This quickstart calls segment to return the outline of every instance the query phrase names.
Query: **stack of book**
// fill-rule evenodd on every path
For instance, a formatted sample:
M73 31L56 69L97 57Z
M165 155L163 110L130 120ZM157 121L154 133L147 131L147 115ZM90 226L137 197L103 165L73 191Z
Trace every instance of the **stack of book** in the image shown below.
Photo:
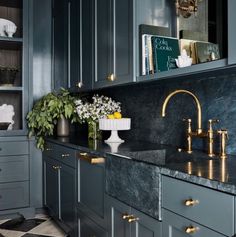
M204 41L197 41L186 39L179 39L171 37L162 36L146 34L142 34L142 75L146 75L153 74L158 72L167 71L171 69L175 69L177 67L176 64L175 59L177 59L181 52L184 48L189 56L193 59L192 64L196 64L215 60L220 59L219 46L216 44Z
M176 68L175 58L177 58L180 54L179 43L177 38L159 36L144 34L142 36L142 75L147 75L156 73L162 71L166 71L171 69Z

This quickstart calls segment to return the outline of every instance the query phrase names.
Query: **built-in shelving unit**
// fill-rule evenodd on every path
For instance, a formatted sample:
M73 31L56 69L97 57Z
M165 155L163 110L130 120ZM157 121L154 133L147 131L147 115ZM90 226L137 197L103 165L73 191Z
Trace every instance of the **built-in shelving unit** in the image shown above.
M24 27L26 20L22 12L28 9L25 6L25 0L0 0L0 18L13 22L17 26L16 31L13 35L13 37L9 37L5 30L2 36L0 36L0 106L4 104L11 105L14 107L14 112L15 114L13 118L14 122L12 130L0 130L0 136L4 136L9 135L9 136L20 135L22 134L25 126L24 124L25 110L25 98L26 94L25 92L26 88L25 81L25 77L27 74L26 70L25 70L27 54L26 52L23 53L26 47L25 45L27 38L26 34L27 32L26 28Z

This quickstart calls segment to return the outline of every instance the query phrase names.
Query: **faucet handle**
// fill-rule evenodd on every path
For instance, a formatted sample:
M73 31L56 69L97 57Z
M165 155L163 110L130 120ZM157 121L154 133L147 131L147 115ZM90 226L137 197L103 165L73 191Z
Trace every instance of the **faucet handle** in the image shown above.
M226 139L230 138L228 136L228 131L226 129L222 129L216 132L220 135L220 158L227 158L226 149Z
M209 119L208 122L208 127L209 131L212 131L213 130L212 125L215 123L217 123L221 120L217 119Z
M192 130L191 126L192 120L188 118L187 120L187 118L183 118L183 121L188 123L188 127L187 130L189 134L190 132L191 134Z

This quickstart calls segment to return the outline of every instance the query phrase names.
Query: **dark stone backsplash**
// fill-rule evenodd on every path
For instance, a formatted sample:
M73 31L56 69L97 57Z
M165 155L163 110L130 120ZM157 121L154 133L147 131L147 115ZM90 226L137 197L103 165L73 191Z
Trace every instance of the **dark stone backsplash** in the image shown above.
M186 124L181 120L184 118L192 118L193 129L196 129L196 119L197 111L194 100L188 94L178 94L171 98L168 105L165 118L161 118L161 109L164 100L169 93L177 89L185 89L194 93L198 98L202 106L202 112L203 118L202 125L205 131L207 128L207 123L208 119L215 118L220 119L219 124L214 124L214 129L226 128L229 133L229 139L227 145L227 152L230 154L236 154L236 73L236 69L230 69L219 72L213 72L201 77L196 75L179 78L156 81L145 83L138 83L136 84L110 88L99 90L98 93L110 96L114 99L122 103L122 112L124 116L132 119L131 124L132 130L120 132L120 136L127 139L139 140L184 147L186 141L185 136ZM193 141L193 147L199 149L206 149L206 142L196 137ZM216 138L216 149L219 149L219 142Z

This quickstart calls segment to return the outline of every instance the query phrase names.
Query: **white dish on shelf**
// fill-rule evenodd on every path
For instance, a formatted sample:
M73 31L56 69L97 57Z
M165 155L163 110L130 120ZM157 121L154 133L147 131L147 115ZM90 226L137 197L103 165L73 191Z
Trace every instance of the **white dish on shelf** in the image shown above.
M10 124L7 129L8 130L12 130L14 122L13 118L14 114L15 116L14 107L11 105L4 104L0 106L0 122L3 123L10 123Z
M131 119L129 118L124 118L120 119L99 119L99 128L100 130L111 131L111 136L106 140L104 141L107 143L122 143L125 141L121 139L120 139L118 135L118 131L123 130L130 130L131 126Z
M16 31L17 28L14 22L11 21L6 19L0 18L0 36L5 37L13 37L13 35Z

